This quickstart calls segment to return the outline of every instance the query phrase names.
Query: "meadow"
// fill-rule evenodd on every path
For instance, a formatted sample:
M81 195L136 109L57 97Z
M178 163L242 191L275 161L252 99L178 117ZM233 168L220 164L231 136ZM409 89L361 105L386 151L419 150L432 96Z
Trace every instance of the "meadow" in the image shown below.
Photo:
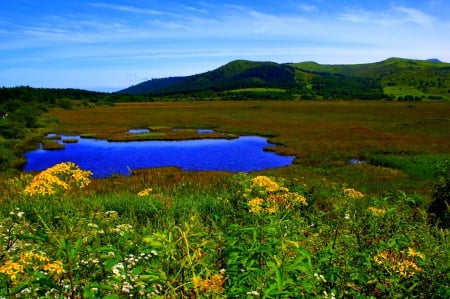
M55 110L51 114L58 119L57 127L48 129L115 140L137 137L123 134L130 128L151 128L148 139L164 139L203 138L195 133L195 129L202 128L214 129L218 134L210 137L219 137L241 135L259 135L269 137L270 142L279 145L273 149L277 153L296 156L295 165L286 168L266 171L266 174L283 177L287 179L302 178L308 183L315 183L326 179L333 183L347 183L366 192L377 194L399 190L430 194L430 181L436 163L449 157L450 149L450 105L446 102L413 102L352 101L210 101L206 102L134 103L117 104L113 107L72 110ZM352 166L347 162L352 158L367 162ZM173 127L194 130L172 131Z
M111 106L68 110L52 109L41 121L46 125L34 133L82 134L86 136L111 139L128 138L122 133L132 128L151 128L148 139L172 139L193 138L194 128L210 128L225 134L266 136L278 146L269 150L296 156L294 165L255 173L185 172L175 168L161 168L135 171L131 177L114 176L104 179L92 179L90 173L71 163L62 163L39 173L22 173L0 179L0 247L0 298L431 298L449 298L449 230L429 214L429 207L438 199L448 199L450 138L449 124L450 104L443 102L308 101L216 102L126 103ZM350 164L349 159L358 159L364 163ZM171 128L189 129L183 134Z

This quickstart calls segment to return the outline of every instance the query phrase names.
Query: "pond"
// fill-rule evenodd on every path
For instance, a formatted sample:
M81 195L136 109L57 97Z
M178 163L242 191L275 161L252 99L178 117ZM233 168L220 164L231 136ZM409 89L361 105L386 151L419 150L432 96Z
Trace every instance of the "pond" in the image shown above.
M273 146L265 138L257 136L244 136L234 139L208 139L173 141L142 141L112 142L98 139L82 138L78 136L62 136L62 140L67 138L79 140L75 143L64 143L64 149L58 150L46 150L42 148L25 153L27 163L22 170L29 171L41 171L58 163L70 161L78 165L82 168L93 172L93 176L98 178L107 177L115 174L130 175L133 169L165 167L173 166L190 171L216 171L244 172L257 171L272 168L282 167L292 164L294 157L290 156L281 156L273 152L264 150L267 147Z

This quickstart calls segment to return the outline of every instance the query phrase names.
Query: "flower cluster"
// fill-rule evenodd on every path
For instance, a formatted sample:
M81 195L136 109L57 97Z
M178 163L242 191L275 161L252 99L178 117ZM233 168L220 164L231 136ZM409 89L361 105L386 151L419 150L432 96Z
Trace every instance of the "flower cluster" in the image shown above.
M24 192L30 195L53 195L60 191L67 191L70 187L74 185L80 188L87 186L90 182L89 177L93 174L89 171L81 170L77 165L71 162L66 162L57 164L52 167L45 170L36 175L26 187Z
M139 192L138 192L137 196L142 197L149 196L152 191L153 191L152 188L147 188L143 190Z
M120 235L120 236L124 236L124 235L133 231L133 226L129 224L119 224L115 226L111 231Z
M246 197L252 197L248 202L249 212L254 214L258 214L264 212L270 214L274 214L281 208L288 209L297 206L306 206L307 204L306 198L296 192L291 192L285 187L279 185L279 184L268 177L264 176L257 176L251 180L251 189L247 190Z
M361 198L365 196L364 194L359 191L356 190L352 188L345 188L344 191L344 195L350 198L355 199Z
M417 272L421 272L422 270L417 264L415 260L416 257L420 257L418 258L423 259L426 257L421 253L416 251L411 247L407 249L409 251L403 250L399 252L383 251L379 252L373 259L377 264L397 273L406 278L414 276Z
M193 277L192 280L195 289L201 294L206 294L204 293L213 294L220 294L224 292L225 291L223 287L224 284L227 279L222 273L219 274L216 274L211 277L204 278L202 279L198 277Z
M288 189L284 187L279 186L279 184L268 177L266 176L257 176L251 180L253 188L257 187L262 189L266 192L289 191L288 190Z
M19 276L27 274L26 272L32 273L36 271L42 271L48 274L53 275L60 275L66 273L60 260L55 261L51 261L47 256L40 254L32 252L23 252L19 257L18 261L7 260L4 264L0 266L0 272L6 275L13 281L17 280Z
M386 210L387 209L379 209L374 207L371 207L367 208L367 211L372 213L373 214L377 216L381 216L385 214Z

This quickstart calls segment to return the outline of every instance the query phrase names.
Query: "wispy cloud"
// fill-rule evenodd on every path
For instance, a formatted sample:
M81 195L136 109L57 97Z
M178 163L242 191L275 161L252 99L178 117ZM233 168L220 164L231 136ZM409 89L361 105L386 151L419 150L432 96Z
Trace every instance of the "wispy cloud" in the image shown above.
M386 11L369 11L361 8L351 9L346 12L341 14L338 19L354 23L369 23L383 25L391 25L407 23L415 23L420 25L429 26L433 24L434 18L417 9L413 8L403 7L394 7Z
M95 3L90 3L91 6L100 8L104 8L124 12L141 14L156 15L162 15L166 14L166 12L150 9L145 8L141 8L125 5L120 5L105 3L93 2Z
M184 6L186 10L198 13L204 14L208 13L208 10L204 8L200 8L191 6Z
M408 21L422 25L428 26L433 24L434 20L435 19L431 16L426 14L419 10L414 8L402 7L395 7L394 9L399 12L404 14L405 21Z
M308 13L318 11L318 7L316 5L310 4L301 4L297 6L299 7L298 8L303 11Z

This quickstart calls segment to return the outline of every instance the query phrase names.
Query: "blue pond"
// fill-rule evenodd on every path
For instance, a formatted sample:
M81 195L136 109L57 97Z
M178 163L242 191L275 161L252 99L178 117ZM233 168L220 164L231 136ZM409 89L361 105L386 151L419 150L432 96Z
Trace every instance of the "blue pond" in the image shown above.
M146 141L114 142L76 137L79 143L67 143L64 150L49 150L39 149L26 153L27 164L23 167L25 171L41 171L58 163L70 161L78 165L83 169L92 171L94 177L100 178L110 176L115 174L130 175L133 169L175 166L188 171L200 171L217 170L235 172L246 172L286 166L292 164L294 156L281 156L269 151L264 151L264 147L272 146L265 138L254 136L245 136L234 139L209 139L174 141Z

